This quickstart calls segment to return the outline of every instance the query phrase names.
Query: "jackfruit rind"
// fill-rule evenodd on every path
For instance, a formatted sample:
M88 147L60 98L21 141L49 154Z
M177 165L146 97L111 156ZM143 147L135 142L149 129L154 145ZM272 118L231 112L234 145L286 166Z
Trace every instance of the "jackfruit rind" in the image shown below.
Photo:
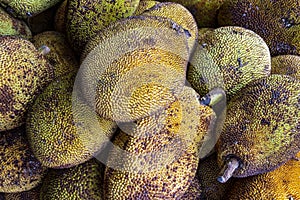
M288 200L295 199L300 199L300 189L299 185L300 181L300 151L295 159L290 160L280 167L270 172L254 176L241 179L236 179L233 185L230 189L225 196L225 199L239 200L240 199L284 199Z
M189 10L180 4L176 3L169 2L165 3L161 3L157 4L151 8L141 14L147 16L147 15L154 16L164 17L168 18L172 20L179 25L184 29L188 31L189 35L188 36L188 43L190 55L193 51L194 47L198 38L198 29L197 24L193 16L189 11Z
M218 21L219 26L240 26L254 31L263 38L269 47L272 56L289 54L298 55L300 54L300 39L299 35L300 27L299 23L300 21L299 13L300 11L299 0L282 0L270 1L248 0L233 0L231 1L225 1L219 10Z
M88 199L97 200L103 200L103 168L94 158L84 163L67 169L50 169L44 179L40 194L40 199L47 200L59 199L70 200Z
M47 31L36 35L33 38L33 43L36 47L40 47L43 45L45 45L50 48L50 51L45 57L53 67L54 69L54 76L57 78L62 75L79 69L79 64L75 55L68 42L63 34L55 31Z
M1 132L0 143L1 161L2 169L0 175L0 192L9 193L17 192L21 192L29 190L37 186L41 182L46 170L38 160L34 157L26 138L25 133L25 127L23 126L12 130L6 131Z
M271 61L272 65L272 69L271 70L272 74L281 74L288 75L297 79L300 80L300 56L292 55L280 55L278 56L272 57Z
M212 89L218 87L224 89L228 99L229 99L244 86L250 82L269 75L271 71L271 57L268 47L262 38L252 31L241 27L221 27L207 32L201 37L199 37L198 45L192 58L191 59L187 75L187 79L192 86L201 96L206 94Z
M97 113L102 117L122 122L131 121L147 116L151 113L163 108L173 101L175 96L180 94L185 82L185 74L188 57L188 51L186 35L183 29L171 20L163 18L150 16L135 16L116 22L100 33L87 44L85 51L82 56L83 60L76 79L74 88L78 89L89 105L96 108Z
M133 14L133 16L139 15L141 14L155 5L160 3L159 1L149 0L150 1L145 1L141 0L138 6Z
M131 16L139 5L139 0L113 0L115 1L107 0L69 0L67 7L67 17L66 24L67 36L69 40L75 51L80 54L88 41L92 38L97 35L97 31L98 32L106 27L111 23L124 18Z
M33 188L33 189L27 191L14 193L6 193L4 194L5 200L40 200L39 195L40 197L40 193L41 185L40 183L38 186Z
M25 114L32 103L37 94L39 94L44 87L53 79L53 69L41 53L36 49L32 43L27 40L11 36L2 36L0 39L0 92L0 131L12 129L24 124L25 120Z
M190 184L194 178L199 159L198 154L198 148L201 144L204 135L207 131L213 114L212 110L208 107L199 104L196 93L193 89L185 87L181 99L173 103L167 108L165 114L170 115L165 117L166 122L160 132L152 133L153 137L140 137L138 133L131 137L122 132L116 136L115 144L127 151L127 157L116 155L115 152L110 152L107 166L105 174L105 198L112 199L120 199L124 198L129 199L144 198L157 199L181 198L189 188ZM110 168L111 164L114 164L119 161L123 169ZM163 147L173 144L171 140L175 140L175 145L171 145L166 152ZM141 123L145 128L147 131L147 123ZM164 162L157 163L162 157ZM149 151L152 156L146 156ZM176 154L175 159L172 154ZM180 140L178 144L176 140ZM149 119L155 116L150 116Z
M64 0L59 6L56 11L55 13L54 20L54 29L59 32L65 34L66 34L66 18L67 8L67 4L68 0Z
M12 14L20 18L24 18L25 19L29 17L31 17L38 14L60 2L62 0L28 0L24 1L16 0L2 0L0 3L3 6L10 10Z
M13 17L6 12L0 7L0 35L12 35L22 37L26 39L30 39L32 36L31 30L29 28L26 24L26 23Z
M229 103L227 107L227 114L222 133L217 144L218 160L219 165L222 166L229 160L233 158L239 162L239 166L232 174L233 177L246 177L271 171L283 164L295 156L300 150L299 142L300 142L299 120L300 116L299 108L300 98L300 81L287 75L273 75L252 82L242 89Z
M29 112L27 119L27 133L33 151L35 155L43 165L52 168L64 168L73 166L84 162L92 157L94 153L102 149L104 144L112 135L116 129L116 125L114 122L100 118L94 114L92 110L78 99L72 99L73 84L75 79L76 73L73 72L60 77L54 81L38 96Z

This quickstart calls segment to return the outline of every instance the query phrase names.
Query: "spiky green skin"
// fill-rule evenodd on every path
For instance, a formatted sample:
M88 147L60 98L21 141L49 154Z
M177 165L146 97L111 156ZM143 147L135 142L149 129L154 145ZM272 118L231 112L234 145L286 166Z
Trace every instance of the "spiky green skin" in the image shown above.
M45 86L51 82L54 76L52 67L39 51L38 52L32 43L24 39L10 36L4 36L0 38L0 91L0 131L12 129L24 124L25 120L25 115L37 95L42 91Z
M103 200L103 167L101 164L97 163L95 159L92 159L84 163L67 169L58 169L60 170L51 169L45 177L41 190L40 195L40 199L47 200L61 199L68 200L80 200L84 199L99 200Z
M103 145L115 131L116 125L114 122L101 119L97 116L93 115L93 111L86 105L80 101L76 102L75 101L72 95L74 80L77 73L73 72L60 77L51 83L37 98L29 111L26 125L28 138L35 155L43 165L52 168L64 168L74 166L84 162L90 159L94 153L102 149Z
M95 36L98 32L106 27L111 23L123 18L131 16L139 5L139 0L117 0L113 1L109 0L69 0L67 8L67 24L66 22L67 35L71 45L72 45L76 52L80 53L88 41Z
M150 1L140 1L139 5L133 14L133 16L139 15L143 13L145 11L146 11L157 4L161 3L158 1L148 0Z
M0 192L8 193L15 192L21 192L29 190L37 186L41 182L46 170L33 154L31 150L28 142L26 138L25 130L24 126L12 130L0 132L0 154L1 164L3 168L0 171Z
M218 22L219 26L240 26L252 30L262 37L266 42L270 49L272 56L289 54L298 55L300 54L300 38L299 34L300 28L300 6L298 0L281 0L271 1L249 0L233 0L231 1L226 1L220 8L218 16Z
M33 37L33 43L36 47L40 47L43 45L45 45L50 48L50 53L48 53L45 57L53 67L54 69L54 74L55 78L57 78L67 73L78 70L79 66L78 60L77 59L72 49L67 41L65 36L62 34L58 32L52 31L48 31L38 34Z
M300 151L300 114L299 110L300 106L300 81L289 76L283 75L274 75L254 81L244 88L230 101L227 107L227 114L222 133L217 144L218 160L219 165L223 166L227 159L233 156L237 158L240 162L240 166L233 174L234 177L245 177L271 171L278 167L292 158Z
M212 89L217 87L225 90L228 100L232 97L244 86L254 80L268 76L271 72L271 57L268 47L261 37L252 31L241 27L236 27L221 27L213 30L209 30L199 37L198 45L192 58L191 59L189 69L188 67L187 79L194 89L202 96L208 93Z
M292 55L279 55L281 56L272 57L271 61L272 63L272 71L271 69L272 74L283 74L288 75L300 80L300 56Z
M2 0L1 3L4 7L8 7L12 14L16 16L24 19L38 14L53 6L62 0L28 0L24 1L16 0Z
M0 9L0 35L11 35L18 36L22 37L26 39L30 39L32 36L32 34L29 28L26 24L26 23L11 16L1 8Z

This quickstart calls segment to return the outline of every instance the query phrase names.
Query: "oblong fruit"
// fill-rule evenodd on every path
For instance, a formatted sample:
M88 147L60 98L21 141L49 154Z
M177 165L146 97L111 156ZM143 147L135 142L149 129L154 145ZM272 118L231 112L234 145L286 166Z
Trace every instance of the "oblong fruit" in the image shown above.
M292 55L280 55L278 56L272 57L271 61L272 63L272 71L271 69L272 74L279 74L288 75L297 79L300 80L300 56Z

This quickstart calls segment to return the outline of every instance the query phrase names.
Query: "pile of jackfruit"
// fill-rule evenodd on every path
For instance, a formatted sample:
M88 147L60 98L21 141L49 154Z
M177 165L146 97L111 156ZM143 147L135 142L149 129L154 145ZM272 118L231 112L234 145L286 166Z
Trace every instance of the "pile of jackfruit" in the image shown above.
M31 1L0 0L0 199L63 200L101 199L105 200L150 199L223 200L238 199L263 199L294 200L300 198L300 0L277 0L270 1L248 0L165 0L160 2L149 0L40 0Z

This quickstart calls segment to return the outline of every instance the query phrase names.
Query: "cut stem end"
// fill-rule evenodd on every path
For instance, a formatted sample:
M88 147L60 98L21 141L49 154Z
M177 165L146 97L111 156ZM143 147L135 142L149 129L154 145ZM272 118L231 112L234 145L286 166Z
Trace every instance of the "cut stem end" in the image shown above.
M230 158L226 163L221 171L220 175L217 179L220 183L224 183L228 181L232 176L235 171L239 166L239 161L235 158Z

